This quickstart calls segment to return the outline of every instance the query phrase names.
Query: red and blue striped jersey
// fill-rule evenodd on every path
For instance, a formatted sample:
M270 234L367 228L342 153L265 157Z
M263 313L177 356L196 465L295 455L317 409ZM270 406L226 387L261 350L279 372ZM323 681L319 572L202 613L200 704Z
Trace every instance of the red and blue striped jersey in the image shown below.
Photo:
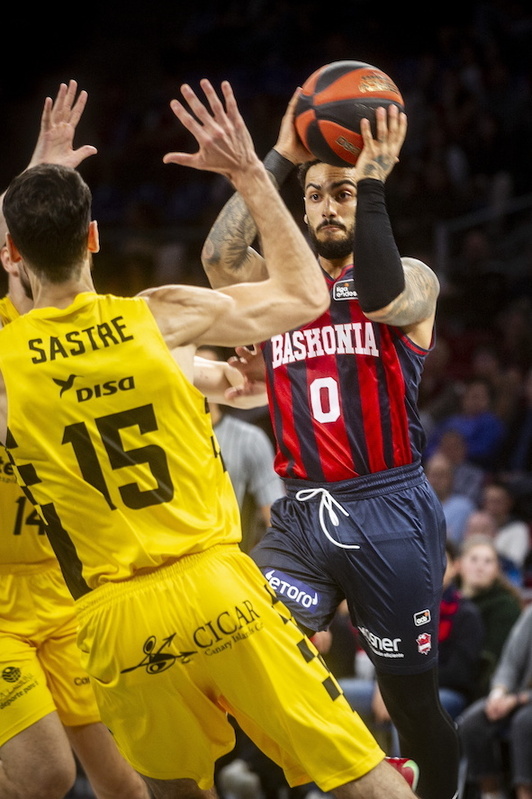
M427 350L416 345L398 328L369 321L361 311L354 287L352 266L347 266L336 281L326 274L331 293L331 306L321 317L305 326L274 337L262 345L267 371L267 383L273 429L277 444L275 467L280 476L319 482L337 482L419 461L426 440L417 409L418 390Z

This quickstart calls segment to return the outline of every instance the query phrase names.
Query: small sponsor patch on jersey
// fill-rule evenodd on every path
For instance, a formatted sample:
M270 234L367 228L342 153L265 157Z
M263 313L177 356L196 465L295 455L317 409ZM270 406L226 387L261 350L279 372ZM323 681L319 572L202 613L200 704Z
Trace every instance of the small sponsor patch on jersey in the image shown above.
M417 637L416 642L418 646L418 651L422 654L427 655L431 650L431 635L428 633L422 633Z
M415 626L421 626L430 622L431 620L431 614L429 609L425 609L414 614L413 618Z
M333 300L349 300L357 298L357 294L354 288L354 282L352 278L350 279L336 282L333 287Z

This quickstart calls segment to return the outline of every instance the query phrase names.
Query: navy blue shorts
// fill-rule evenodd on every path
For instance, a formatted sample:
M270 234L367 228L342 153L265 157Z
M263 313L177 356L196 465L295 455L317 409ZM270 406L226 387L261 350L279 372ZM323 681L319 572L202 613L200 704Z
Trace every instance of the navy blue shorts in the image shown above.
M346 598L353 623L360 631L360 640L378 670L398 674L416 674L435 666L437 662L439 608L445 564L445 522L442 509L420 465L414 464L343 482L319 484L298 480L286 480L287 495L274 503L270 527L251 554L278 595L289 608L300 625L311 631L319 631L328 627L340 602Z

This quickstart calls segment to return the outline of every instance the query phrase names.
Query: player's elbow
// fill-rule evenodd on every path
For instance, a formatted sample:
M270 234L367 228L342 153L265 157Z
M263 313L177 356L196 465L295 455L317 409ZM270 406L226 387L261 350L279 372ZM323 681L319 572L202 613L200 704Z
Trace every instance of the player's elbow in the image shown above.
M295 297L296 301L295 315L305 318L301 321L297 321L297 325L305 324L316 319L320 316L329 308L331 298L326 284L321 275L318 281L306 284L303 290L298 291Z
M207 240L203 245L201 252L201 261L204 271L208 278L215 277L221 266L221 258L219 253L208 238Z

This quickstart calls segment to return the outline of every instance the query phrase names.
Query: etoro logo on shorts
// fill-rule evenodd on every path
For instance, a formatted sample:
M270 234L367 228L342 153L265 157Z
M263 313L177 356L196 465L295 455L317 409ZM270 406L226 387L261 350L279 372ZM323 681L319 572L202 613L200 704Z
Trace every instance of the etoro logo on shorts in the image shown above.
M265 575L271 587L280 598L289 599L299 605L307 609L311 609L319 604L319 597L317 593L308 586L281 572L271 568Z
M400 650L401 638L380 637L373 633L364 627L359 627L358 629L368 643L372 653L379 657L390 658L404 658L404 654Z

